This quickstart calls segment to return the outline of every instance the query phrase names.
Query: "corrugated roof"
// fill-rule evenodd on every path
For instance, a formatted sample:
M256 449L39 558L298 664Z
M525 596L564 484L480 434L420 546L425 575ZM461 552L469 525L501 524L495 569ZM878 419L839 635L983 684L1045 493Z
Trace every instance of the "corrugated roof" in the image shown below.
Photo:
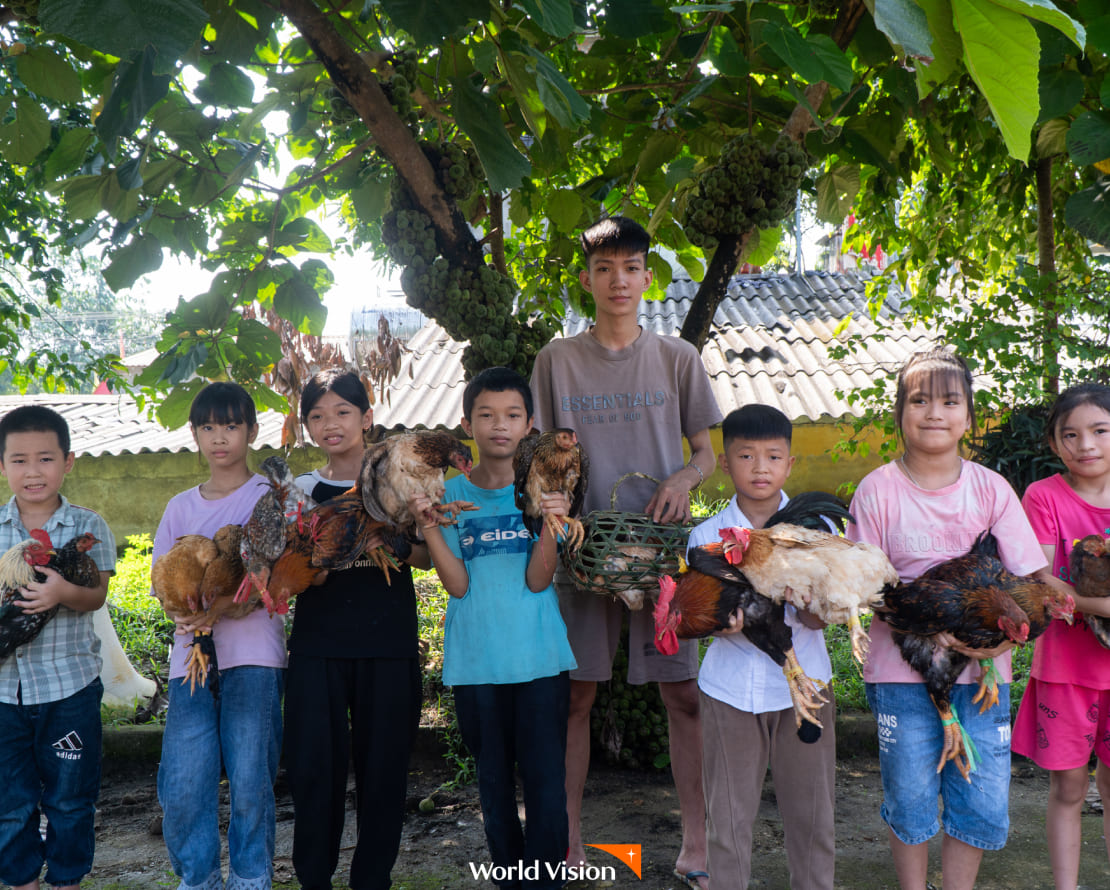
M176 430L167 430L138 409L134 401L128 397L119 395L38 394L26 396L0 396L0 416L19 405L38 404L52 408L64 417L70 429L72 449L78 457L165 451L173 452L196 451L190 428L186 425ZM254 447L280 448L283 416L272 410L259 415L259 433Z
M869 314L866 292L868 272L835 273L809 272L799 275L745 275L734 278L719 308L702 356L722 412L756 401L777 406L793 420L820 420L861 414L860 405L850 405L836 395L871 384L877 376L896 372L910 355L932 342L926 331L899 325L901 293L892 290L879 309L879 317L892 325L881 339L873 337L878 327ZM389 387L384 403L375 407L375 420L389 428L456 426L462 413L463 372L461 344L451 339L439 325L429 322L407 345L412 352L404 358L397 380ZM699 285L688 278L675 278L662 300L644 300L638 318L644 327L662 335L677 335ZM857 334L865 338L863 350L841 360L830 357L830 344ZM571 337L585 329L591 321L571 313L564 326L564 334ZM839 338L834 334L842 320L851 317Z
M760 402L777 406L791 419L816 421L858 414L861 410L835 395L869 385L879 376L895 372L912 353L931 342L925 330L899 325L900 293L891 292L880 308L880 317L892 324L881 339L873 337L878 328L869 315L865 293L868 273L807 272L802 275L737 275L716 312L710 336L701 353L720 408L725 413L744 404ZM457 427L462 414L463 373L461 344L451 339L439 325L429 322L406 343L408 349L397 377L375 408L375 420L389 429ZM0 397L0 414L31 401L57 409L69 423L75 453L85 455L196 450L188 425L170 432L138 410L134 402L125 396L37 395ZM663 299L642 302L640 324L662 335L676 336L697 290L697 282L676 277ZM859 334L866 338L862 350L845 359L833 359L829 352L837 326L851 315L842 337ZM283 417L272 411L259 415L260 432L255 447L280 448ZM563 328L570 337L588 327L589 320L571 313Z

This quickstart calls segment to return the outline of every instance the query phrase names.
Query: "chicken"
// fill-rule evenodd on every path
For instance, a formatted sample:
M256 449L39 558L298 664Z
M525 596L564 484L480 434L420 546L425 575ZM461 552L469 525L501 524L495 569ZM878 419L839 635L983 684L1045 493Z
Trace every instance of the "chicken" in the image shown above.
M797 726L801 729L804 721L819 729L823 728L815 713L827 699L822 695L815 682L804 673L794 651L792 630L785 620L785 604L759 595L743 574L731 567L724 568L719 558L709 556L703 548L692 548L690 557L702 564L710 559L715 563L712 574L698 570L694 562L675 580L666 575L659 578L660 593L653 611L656 631L655 646L662 654L670 655L678 652L678 638L696 638L708 636L729 626L730 618L738 608L744 613L741 633L781 667L788 683Z
M21 608L20 590L29 583L45 580L45 576L37 571L37 567L46 566L54 552L48 535L40 529L31 531L30 536L7 550L0 558L0 658L7 657L17 648L31 641L57 612L57 606L45 612L28 614Z
M290 599L307 589L322 571L346 568L362 555L370 538L376 534L389 532L389 524L372 518L366 510L361 493L357 486L304 512L301 523L290 523L286 546L270 570L269 581L261 597L271 613L287 613ZM388 582L390 570L398 568L396 562L382 547L376 547L366 555L384 572Z
M870 641L860 621L861 612L882 604L883 589L898 582L898 575L884 553L873 545L851 541L829 532L825 520L842 521L851 518L845 506L836 497L820 492L806 492L794 498L761 529L734 528L721 530L721 545L708 545L711 551L719 552L730 564L739 567L758 593L778 602L786 600L803 607L829 624L848 624L853 655L861 664L866 658Z
M201 535L180 536L171 549L159 557L152 566L151 581L155 593L168 615L194 619L202 618L211 624L221 617L240 618L260 607L259 592L249 590L246 600L240 599L246 568L241 557L243 530L240 526L228 525L219 529L211 539ZM219 671L214 643L208 630L196 630L186 660L186 675L192 692L197 684L207 687L213 696L218 696Z
M945 632L970 648L993 649L1007 640L1020 644L1029 641L1032 629L1029 614L1017 603L1020 598L1037 612L1037 633L1048 627L1040 608L1067 616L1068 602L1056 607L1057 597L1047 585L1032 578L1013 575L999 562L995 537L988 531L978 536L969 553L938 564L913 581L886 591L884 609L876 613L894 630L893 638L906 662L921 675L943 724L944 745L937 769L938 773L951 760L967 781L974 766L974 750L965 744L963 730L950 702L951 689L970 658L936 642L935 635ZM984 691L991 687L987 680L974 700L983 700L982 711L997 702L996 690L992 697Z
M264 460L259 469L268 478L270 485L256 503L242 533L241 556L247 571L235 596L238 602L249 601L251 587L259 591L266 588L271 567L285 548L290 523L295 523L298 530L303 531L302 519L304 512L316 505L315 501L297 485L287 464L281 457L274 455Z
M760 589L750 576L756 570L757 556L741 551L738 532L748 532L748 541L768 539L785 542L778 549L790 549L798 582L810 595L811 610L817 615L819 607L837 623L848 623L853 616L858 623L859 599L833 600L833 595L815 582L832 583L819 570L825 555L849 553L856 557L856 548L863 548L858 573L866 569L881 580L878 592L863 600L872 606L884 586L897 579L893 569L878 571L867 544L834 549L829 542L842 540L822 529L828 529L826 518L843 521L851 517L840 500L819 492L800 494L770 518L762 530L722 529L722 542L691 548L688 554L689 565L676 582L666 577L660 579L660 596L655 607L656 647L666 655L677 651L677 637L704 637L728 626L733 613L740 608L744 617L742 633L781 667L788 682L798 727L805 721L820 728L815 712L825 700L814 681L805 675L794 653L792 631L785 621L786 588L794 589L791 583L767 585L773 596ZM782 572L792 571L792 565L780 558ZM849 568L837 566L841 575ZM855 579L856 589L864 587ZM841 560L850 566L849 557Z
M413 431L392 436L367 450L364 455L358 482L366 510L373 519L385 523L395 534L402 534L411 540L418 540L420 525L452 524L454 515L464 509L475 509L472 504L460 501L447 504L439 504L445 491L444 472L453 466L468 477L472 464L471 453L466 445L446 431ZM424 516L416 517L410 512L409 501L422 492L434 505Z
M526 436L520 442L513 459L515 504L522 513L525 526L535 537L546 523L554 539L559 540L566 526L566 546L572 550L580 547L584 536L583 524L574 517L580 512L588 484L589 461L573 430L560 428L536 435ZM562 492L568 499L570 510L567 516L544 515L541 510L541 495Z
M1075 542L1069 556L1069 574L1077 594L1084 597L1103 597L1110 596L1110 538L1095 534L1085 537ZM1110 650L1110 619L1097 615L1087 614L1085 618L1087 625L1101 644Z

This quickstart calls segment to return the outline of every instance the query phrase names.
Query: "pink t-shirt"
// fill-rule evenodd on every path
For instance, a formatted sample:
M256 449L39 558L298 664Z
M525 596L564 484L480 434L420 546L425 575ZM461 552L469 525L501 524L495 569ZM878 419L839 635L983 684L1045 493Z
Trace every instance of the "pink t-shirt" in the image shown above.
M1056 577L1071 583L1068 567L1069 555L1076 540L1095 533L1110 535L1110 509L1096 507L1083 500L1061 476L1057 475L1032 483L1025 493L1022 503L1038 540L1041 544L1055 547L1052 570ZM1061 620L1053 620L1043 635L1036 641L1031 673L1032 677L1049 682L1076 684L1091 689L1110 689L1110 652L1099 643L1079 614L1071 627Z
M886 553L903 582L911 581L936 564L967 553L980 533L990 529L998 541L1001 560L1010 571L1023 576L1045 566L1045 558L1014 491L998 473L973 462L963 461L960 478L951 485L931 492L912 484L893 462L875 469L862 480L852 500L851 511L857 522L848 526L847 537L879 546ZM895 643L888 625L876 616L870 628L871 648L862 674L866 682L923 682L923 678L906 663ZM993 661L1006 683L1011 679L1011 657L1008 652ZM980 670L973 661L960 675L958 683L978 682Z
M170 549L178 537L187 534L198 534L210 537L220 528L228 524L243 524L249 519L255 503L269 484L265 477L255 473L244 485L228 496L214 500L204 499L197 486L180 493L169 501L155 536L152 554L152 561ZM216 647L220 670L240 666L286 667L284 621L281 616L270 617L263 607L240 619L223 619L214 624L212 636ZM170 679L184 677L184 664L191 637L175 634L170 664Z

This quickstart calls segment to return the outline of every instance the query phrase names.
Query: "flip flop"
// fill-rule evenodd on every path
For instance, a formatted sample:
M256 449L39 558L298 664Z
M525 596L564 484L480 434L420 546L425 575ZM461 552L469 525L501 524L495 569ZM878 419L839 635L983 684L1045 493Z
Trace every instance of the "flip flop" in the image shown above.
M691 890L702 890L700 883L698 882L698 878L710 878L709 874L701 870L692 870L684 874L675 869L673 873L675 877L684 883Z

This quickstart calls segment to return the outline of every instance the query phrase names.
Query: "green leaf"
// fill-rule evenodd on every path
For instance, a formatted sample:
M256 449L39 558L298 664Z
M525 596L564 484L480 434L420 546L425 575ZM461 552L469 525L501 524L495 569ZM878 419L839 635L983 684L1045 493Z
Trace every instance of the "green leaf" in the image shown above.
M381 6L396 25L411 34L418 44L436 44L472 21L485 21L491 12L488 0L381 0Z
M1095 184L1070 196L1065 207L1065 222L1085 238L1100 244L1110 244L1110 177L1102 176Z
M82 127L66 130L62 134L58 143L48 157L44 169L44 176L49 180L54 180L65 174L70 173L84 163L88 150L95 141L95 136L91 129Z
M1110 15L1106 15L1088 22L1087 35L1088 41L1092 48L1104 54L1110 54ZM1110 81L1104 80L1104 90ZM1103 105L1110 104L1104 100Z
M1063 33L1082 51L1086 42L1086 34L1083 25L1073 19L1056 6L1051 0L991 0L999 7L1010 11L1024 17L1043 22Z
M299 217L282 226L275 238L275 247L290 247L297 251L323 253L330 252L332 248L331 241L319 226L311 220L305 217Z
M66 60L45 47L39 45L29 47L27 51L16 58L16 69L20 78L28 88L38 95L66 104L74 104L80 101L83 95L80 76Z
M926 16L927 27L931 37L929 45L931 60L922 60L916 67L916 77L919 96L923 98L929 95L935 88L949 79L960 63L963 51L962 42L954 27L950 0L919 0L920 5Z
M327 311L317 293L299 272L279 286L274 298L274 311L281 317L292 323L297 330L306 335L315 336L322 335L327 315Z
M540 99L544 107L559 123L564 129L569 129L590 118L590 107L561 73L546 56L529 48L529 53L536 62L537 84Z
M709 60L721 75L729 77L746 77L750 71L750 67L744 54L729 29L721 26L712 29L706 45L705 58Z
M208 15L199 0L41 0L38 15L43 30L65 36L83 45L122 59L128 58L139 51L152 50L157 59L155 72L161 74L173 71L177 61L201 37Z
M956 25L963 39L966 66L986 98L1012 157L1023 162L1028 160L1031 147L1031 131L1039 112L1038 72L1039 68L1039 46L1034 28L1024 16L1010 11L987 0L952 0Z
M755 236L749 241L748 248L744 261L754 266L763 266L769 263L774 256L777 248L782 238L782 229L780 228L758 230Z
M824 65L817 55L813 46L788 23L772 20L765 25L762 32L764 39L774 51L804 82L813 83L825 80L826 72Z
M103 174L72 177L58 184L54 189L63 193L66 214L69 218L78 220L91 219L98 215L103 208L103 203L110 181L114 176L114 172L110 171Z
M907 55L914 58L929 60L933 60L932 37L927 18L921 7L912 0L874 0L874 21L877 28L884 33L893 44L902 48Z
M853 74L851 65L846 56L829 36L820 34L816 35L810 34L806 39L824 70L823 79L831 85L844 92L850 91L853 81Z
M34 100L24 95L15 99L16 114L14 120L0 126L0 154L10 163L14 165L27 166L34 162L40 153L49 146L51 135L51 126L45 110Z
M203 103L228 108L254 106L254 84L245 72L233 65L220 61L212 67L207 77L196 86L195 94Z
M819 220L834 225L841 224L850 211L860 188L860 170L856 165L837 164L817 179L817 203L816 212Z
M1067 135L1067 148L1072 161L1079 166L1086 166L1110 158L1110 113L1083 112L1072 124Z
M453 105L459 126L471 140L481 161L491 188L494 192L512 190L531 174L531 163L517 151L502 122L500 111L493 99L481 92L468 80L453 79L452 84Z
M578 228L578 224L584 209L584 204L581 198L576 192L566 189L561 189L549 196L544 205L545 213L559 231L573 232Z
M100 115L96 119L96 129L102 140L110 146L114 147L118 139L131 135L149 111L166 96L171 78L167 75L155 75L156 53L148 45L135 62L121 62L117 70L111 92Z
M162 266L162 246L159 240L152 236L144 236L135 239L131 243L116 251L109 266L103 270L104 280L114 292L129 287L143 275L154 271Z
M618 37L626 39L635 39L662 32L668 29L671 23L666 10L660 6L647 0L604 0L600 5L602 11L601 20L606 31Z
M1070 126L1068 121L1064 119L1046 121L1041 127L1036 141L1036 153L1039 158L1044 158L1066 153L1067 149L1067 136Z
M350 201L359 220L364 223L379 219L386 209L386 202L389 192L389 187L388 183L369 178L357 188L347 193L347 197Z
M282 346L280 336L268 326L257 320L244 318L239 322L236 338L236 346L257 365L263 368L276 364L282 356Z
M199 379L187 380L175 386L155 410L156 415L160 423L166 428L172 430L179 428L187 423L193 399L209 381Z
M570 0L520 0L520 6L528 13L529 17L541 27L547 33L559 39L569 36L575 29L573 10Z
M1065 68L1059 68L1048 71L1042 70L1040 74L1039 91L1041 107L1038 122L1044 122L1067 115L1082 99L1085 91L1084 78L1076 71Z

